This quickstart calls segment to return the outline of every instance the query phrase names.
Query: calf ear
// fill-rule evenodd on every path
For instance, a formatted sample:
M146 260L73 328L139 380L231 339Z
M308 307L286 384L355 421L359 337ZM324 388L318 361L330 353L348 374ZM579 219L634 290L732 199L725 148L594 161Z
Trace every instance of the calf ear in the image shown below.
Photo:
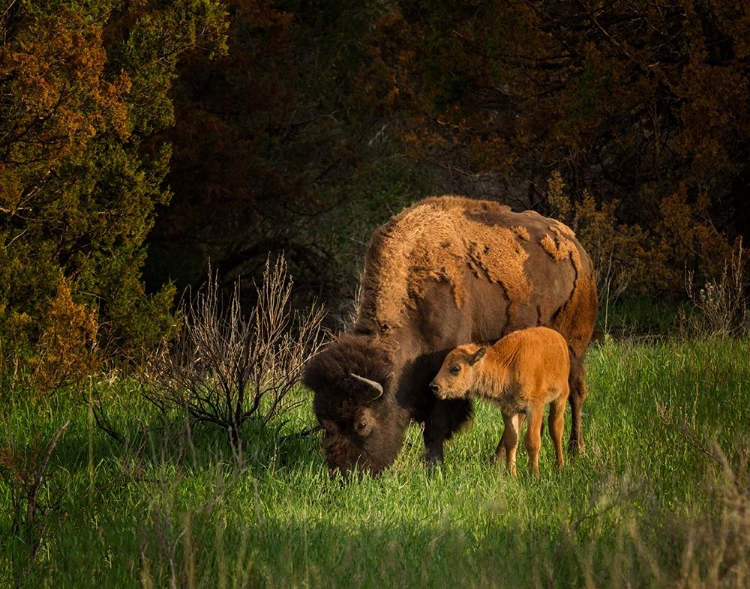
M469 361L469 365L472 366L475 364L484 357L486 353L486 347L482 347L474 353L470 358Z

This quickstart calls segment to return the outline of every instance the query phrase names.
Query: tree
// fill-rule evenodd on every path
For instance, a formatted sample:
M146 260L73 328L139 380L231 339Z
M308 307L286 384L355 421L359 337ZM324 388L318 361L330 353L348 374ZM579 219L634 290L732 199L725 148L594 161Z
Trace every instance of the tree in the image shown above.
M747 100L750 81L750 13L744 4L706 0L612 1L514 2L487 0L468 3L456 1L405 0L392 4L368 39L369 58L360 75L360 86L384 116L407 122L394 130L412 152L432 161L466 193L506 193L514 202L549 212L544 188L552 170L559 170L576 200L592 194L599 203L616 203L619 221L646 229L651 248L682 248L679 235L664 245L664 216L675 198L683 200L711 235L708 241L690 245L692 269L707 273L716 254L714 237L750 233L747 201L750 159L750 104ZM667 263L684 264L678 255L661 256ZM657 287L673 291L679 287L674 281Z
M371 230L419 194L417 166L403 158L382 130L382 119L359 106L352 82L363 58L362 40L374 17L373 3L350 0L329 0L313 3L295 1L227 0L230 22L227 56L209 62L203 54L192 54L180 70L175 102L178 124L170 131L175 153L168 180L174 194L169 206L162 208L149 240L148 278L157 285L170 278L185 286L204 280L209 259L227 288L239 277L260 279L268 253L284 255L295 278L295 297L350 298L357 283L359 263ZM255 293L250 289L243 293L243 300L251 303Z
M168 288L147 296L140 275L145 256L143 242L153 223L155 204L168 202L170 194L163 184L170 156L170 145L156 135L174 122L170 90L174 82L178 60L187 51L200 46L207 51L222 51L226 23L223 8L216 0L179 0L159 2L35 2L19 0L9 2L0 16L0 327L4 353L16 353L24 345L30 354L44 331L50 305L63 278L68 280L75 299L89 306L99 319L99 342L133 356L159 338L169 326L173 292Z

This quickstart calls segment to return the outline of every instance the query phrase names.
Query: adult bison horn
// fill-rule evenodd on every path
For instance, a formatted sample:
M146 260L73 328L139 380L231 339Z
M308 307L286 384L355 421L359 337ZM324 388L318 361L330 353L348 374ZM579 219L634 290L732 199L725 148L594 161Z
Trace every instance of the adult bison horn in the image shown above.
M384 391L383 386L377 382L352 373L351 372L351 376L355 379L367 385L372 389L373 393L378 393L373 397L368 401L373 401L383 395Z

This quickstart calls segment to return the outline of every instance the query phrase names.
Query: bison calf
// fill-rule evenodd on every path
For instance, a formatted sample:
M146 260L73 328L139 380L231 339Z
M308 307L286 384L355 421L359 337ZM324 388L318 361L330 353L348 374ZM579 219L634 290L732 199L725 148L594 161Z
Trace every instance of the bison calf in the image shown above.
M461 398L475 396L492 400L501 408L505 429L496 452L497 459L505 449L507 467L512 474L516 474L515 460L520 426L525 415L528 421L524 442L530 459L530 470L534 476L539 477L538 456L541 444L542 423L545 404L550 404L549 429L555 448L558 470L564 463L562 444L564 412L569 393L570 360L567 342L559 332L543 327L534 327L513 332L488 347L472 344L461 345L450 352L445 359L438 374L429 386L440 399Z

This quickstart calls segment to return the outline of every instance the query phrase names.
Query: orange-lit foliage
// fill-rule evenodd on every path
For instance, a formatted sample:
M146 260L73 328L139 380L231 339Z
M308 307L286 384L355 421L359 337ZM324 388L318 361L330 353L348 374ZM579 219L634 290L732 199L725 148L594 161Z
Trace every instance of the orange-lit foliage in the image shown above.
M13 108L5 104L3 128L7 133L3 138L3 163L10 168L37 162L49 167L82 148L99 132L111 127L121 138L128 138L127 109L124 98L130 87L129 77L123 70L112 82L103 77L106 56L99 25L85 20L81 14L64 7L51 14L23 15L14 40L0 45L0 77L5 95L12 100ZM14 213L28 204L18 186L10 190L7 181L15 176L2 176L0 186L0 197L4 212Z
M684 286L687 273L694 273L699 281L704 282L709 279L720 277L725 267L732 257L732 247L713 225L709 213L710 202L706 193L700 193L693 203L689 203L684 183L680 185L676 192L663 198L660 203L660 217L654 233L654 248L657 253L653 269L657 287L675 289L680 285Z
M565 190L565 186L560 173L555 170L548 181L547 200L552 209L553 214L572 228L591 257L597 270L598 289L602 300L615 299L626 291L637 291L650 281L648 274L651 255L648 249L646 233L638 225L628 226L617 220L616 213L617 202L598 204L590 193L584 191L581 200L574 201Z
M44 330L37 348L37 356L32 359L34 385L38 391L50 391L62 385L77 381L92 373L99 365L100 359L97 347L97 333L99 328L96 311L84 305L73 302L70 279L61 278L58 285L57 294L46 317Z
M591 256L598 271L599 289L602 295L618 296L626 291L632 295L652 293L675 293L684 290L687 275L696 276L699 282L720 276L732 255L732 248L711 223L707 213L708 201L704 196L689 205L684 188L661 200L658 221L654 227L646 231L636 224L629 225L617 219L618 202L597 203L591 194L584 190L582 197L576 201L567 193L560 173L556 171L550 176L546 198L556 216L571 226Z

